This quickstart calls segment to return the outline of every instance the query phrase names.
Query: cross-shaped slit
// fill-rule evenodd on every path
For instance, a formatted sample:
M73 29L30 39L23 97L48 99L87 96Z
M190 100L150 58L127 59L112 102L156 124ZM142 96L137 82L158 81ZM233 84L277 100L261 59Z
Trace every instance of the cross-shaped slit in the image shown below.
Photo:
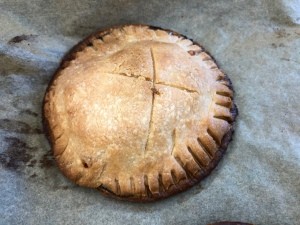
M147 82L151 82L151 89L152 93L151 106L149 124L147 137L144 149L144 153L147 152L149 145L149 139L150 135L153 131L153 118L154 104L156 96L161 94L159 90L156 85L160 85L169 87L174 88L178 90L185 91L189 93L195 93L199 94L199 92L193 88L189 88L174 84L161 81L157 81L156 60L155 62L154 52L153 48L150 48L150 52L152 63L153 71L153 75L152 79L148 77L146 77L142 75L138 75L130 73L121 72L119 73L115 72L111 72L108 74L122 76L136 79L140 79L142 78Z
M155 82L153 78L153 81L151 78L140 75L131 74L123 73L108 72L108 74L113 75L128 77L134 78L137 79L142 78L146 81L150 82L154 84L157 84L170 87L173 88L184 91L191 93L200 93L196 90L191 88L184 87L179 85L167 83L168 82L158 81L158 83L155 79ZM160 95L159 89L155 87L152 87L155 85L152 85L151 90L157 94Z
M156 80L156 69L154 55L153 50L151 47L150 50L151 56L153 68L153 72L152 87L151 86L152 94L152 99L150 115L149 125L148 129L148 133L144 150L144 153L147 152L148 148L149 137L151 133L153 125L153 121L152 123L153 118L154 100L155 100L156 90L155 86Z

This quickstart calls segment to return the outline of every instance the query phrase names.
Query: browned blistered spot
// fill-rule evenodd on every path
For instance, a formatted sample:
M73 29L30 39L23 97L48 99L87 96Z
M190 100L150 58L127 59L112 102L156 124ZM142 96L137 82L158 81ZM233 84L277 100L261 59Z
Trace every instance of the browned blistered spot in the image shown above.
M151 88L151 89L153 93L153 94L160 95L160 93L158 89L156 88Z

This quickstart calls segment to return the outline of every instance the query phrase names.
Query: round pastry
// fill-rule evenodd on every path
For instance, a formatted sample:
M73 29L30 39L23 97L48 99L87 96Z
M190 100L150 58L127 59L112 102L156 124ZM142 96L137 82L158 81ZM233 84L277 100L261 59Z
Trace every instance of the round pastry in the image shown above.
M61 63L47 89L44 101L44 117L57 164L65 176L80 185L98 189L104 193L123 199L139 201L149 201L163 198L182 191L193 185L209 174L217 164L231 139L234 121L237 113L233 100L233 93L230 80L217 66L212 58L201 46L182 35L171 31L144 25L125 25L111 28L95 33L74 47Z

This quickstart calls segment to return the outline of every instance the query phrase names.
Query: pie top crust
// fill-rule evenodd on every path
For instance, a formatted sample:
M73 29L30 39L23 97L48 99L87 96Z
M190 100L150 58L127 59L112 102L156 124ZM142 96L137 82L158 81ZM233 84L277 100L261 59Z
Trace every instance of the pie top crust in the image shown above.
M186 189L206 176L216 165L226 148L232 133L232 126L236 112L232 98L233 94L230 81L218 68L214 61L199 45L176 33L143 25L129 25L105 30L91 36L79 44L66 58L56 73L45 95L44 108L44 117L48 128L55 159L64 174L79 185L96 188L107 194L126 199L144 201L158 199Z

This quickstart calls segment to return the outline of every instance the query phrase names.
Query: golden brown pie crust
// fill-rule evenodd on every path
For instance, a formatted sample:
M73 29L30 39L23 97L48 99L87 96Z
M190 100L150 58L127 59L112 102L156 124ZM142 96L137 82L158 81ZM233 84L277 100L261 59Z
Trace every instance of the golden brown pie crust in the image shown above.
M73 48L64 59L49 85L44 100L44 117L54 155L59 167L65 176L82 186L96 188L108 195L128 200L141 201L149 201L163 198L184 190L198 182L210 173L217 164L231 139L237 109L233 102L233 94L231 82L218 67L212 57L198 44L175 32L145 25L126 25L105 29L90 36Z

